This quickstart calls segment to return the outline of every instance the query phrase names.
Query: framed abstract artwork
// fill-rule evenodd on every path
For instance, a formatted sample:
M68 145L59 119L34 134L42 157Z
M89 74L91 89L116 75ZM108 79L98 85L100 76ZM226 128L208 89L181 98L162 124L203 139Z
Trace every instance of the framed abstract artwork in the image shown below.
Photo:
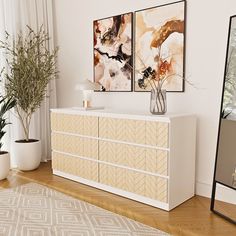
M135 53L134 60L135 68L134 91L150 91L152 87L148 80L144 80L148 73L157 84L161 83L162 89L171 92L184 92L184 71L185 39L185 1L180 1L178 2L172 3L160 6L137 11L135 13ZM148 83L144 86L142 86L144 81Z
M125 14L119 15L102 19L96 20L93 23L94 41L94 82L101 84L101 91L109 92L110 91L132 91L133 77L133 48L132 44L133 36L133 13L127 13Z

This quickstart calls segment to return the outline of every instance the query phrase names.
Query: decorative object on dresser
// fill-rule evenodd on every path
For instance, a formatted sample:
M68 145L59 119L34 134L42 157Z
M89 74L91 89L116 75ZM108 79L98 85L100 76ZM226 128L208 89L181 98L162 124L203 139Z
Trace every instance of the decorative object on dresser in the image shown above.
M133 15L134 14L130 13L123 14L98 20L95 20L93 24L94 38L94 81L102 85L101 91L132 91L133 65L132 31L133 23Z
M57 55L57 49L51 52L47 47L49 40L49 35L43 30L43 26L36 32L28 26L26 27L25 34L21 31L15 39L6 34L6 41L0 41L0 48L5 50L6 61L8 70L4 71L6 96L15 100L15 110L18 116L24 132L24 139L15 141L14 150L17 167L21 170L31 170L35 169L39 166L41 159L41 141L39 140L29 138L30 124L33 113L39 108L43 99L47 96L46 91L47 86L51 79L55 78L55 75L58 73L56 69L55 62Z
M184 91L184 65L185 43L185 1L181 1L147 9L141 10L135 12L135 74L134 91L149 91L156 88L158 92L162 89L169 91L176 91L180 92ZM150 79L154 79L151 83L147 83Z
M222 195L225 193L225 201L229 202L236 205L235 197L236 195L236 149L235 143L236 137L236 15L230 17L230 21L229 25L227 49L225 63L224 80L223 89L222 87L221 105L219 117L219 121L217 143L215 163L212 192L211 205L211 210L215 213L229 221L236 224L236 211L230 212L219 206L218 201L216 201L217 195L222 189L224 191ZM233 200L232 200L226 196L232 196Z
M157 207L169 211L194 195L195 163L196 119L194 115L183 115L155 116L144 114L131 114L105 111L76 111L72 109L52 109L51 114L52 142L52 165L54 174L67 178L98 188Z
M167 109L166 94L166 90L161 88L163 87L162 86L164 81L160 80L156 80L156 72L150 67L149 67L143 71L143 79L140 79L138 82L139 87L145 89L150 85L152 89L151 88L150 108L150 112L153 114L158 115L162 115L166 113ZM163 75L165 76L167 70L163 68Z
M86 110L103 109L103 107L98 107L92 106L92 99L93 91L95 90L99 90L100 86L98 83L91 82L90 80L83 80L76 85L75 90L82 91L83 91L83 106L81 107L74 107L74 109Z
M166 90L153 89L151 90L150 107L150 112L155 115L162 115L166 113L167 109L166 92Z
M8 123L5 116L7 115L6 113L12 108L15 106L15 101L11 99L5 98L7 97L0 96L0 180L4 179L7 177L10 170L10 156L8 152L2 150L3 145L2 141L4 134L5 136L6 131L4 130L7 125L11 123Z

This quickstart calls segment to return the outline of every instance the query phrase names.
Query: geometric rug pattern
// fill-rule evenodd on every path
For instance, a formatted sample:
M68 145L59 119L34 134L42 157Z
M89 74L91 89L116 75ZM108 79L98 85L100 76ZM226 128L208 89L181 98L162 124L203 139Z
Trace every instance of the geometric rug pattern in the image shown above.
M30 183L10 189L0 189L0 236L163 236L170 235L159 230L111 212L74 198L44 186L34 183Z

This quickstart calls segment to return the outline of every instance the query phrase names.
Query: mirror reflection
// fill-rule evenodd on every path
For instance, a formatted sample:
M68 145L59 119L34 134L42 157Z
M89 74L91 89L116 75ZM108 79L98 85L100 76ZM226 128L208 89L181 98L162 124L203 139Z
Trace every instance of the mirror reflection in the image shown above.
M218 151L217 163L216 176L216 181L236 189L236 120L221 119L220 133Z
M223 96L222 117L223 119L236 120L236 17L232 17L231 20L230 32L229 37L227 58L225 72L224 92Z
M227 217L235 221L236 223L236 204L233 203L235 202L228 201L231 203L228 203L217 200L214 205L214 209ZM220 196L221 193L220 193L223 188L227 192L229 196L234 196L235 192L235 190L233 189L227 188L219 184L217 184L216 189L216 196Z
M216 181L232 188L236 188L236 17L232 17L231 20L228 43L227 55L225 71L225 77L222 106L221 118L221 122L219 136L218 151L217 156L216 177Z

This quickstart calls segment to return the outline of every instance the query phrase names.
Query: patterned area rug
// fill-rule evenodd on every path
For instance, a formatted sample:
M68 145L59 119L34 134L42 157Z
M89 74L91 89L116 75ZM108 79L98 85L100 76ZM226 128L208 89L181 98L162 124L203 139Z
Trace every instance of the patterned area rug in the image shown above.
M170 235L161 231L108 211L82 201L78 200L54 190L35 183L29 183L13 189L0 189L0 236L86 236L151 236Z

